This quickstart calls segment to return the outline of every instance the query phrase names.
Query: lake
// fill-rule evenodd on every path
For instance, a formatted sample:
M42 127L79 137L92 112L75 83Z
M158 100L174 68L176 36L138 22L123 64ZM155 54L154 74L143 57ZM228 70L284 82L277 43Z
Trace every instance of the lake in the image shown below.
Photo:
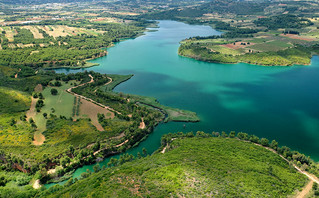
M273 66L269 67L245 64L223 64L207 63L179 56L177 53L180 41L191 36L206 36L221 33L208 26L192 25L174 21L160 21L158 31L147 32L142 36L117 43L114 47L109 48L107 56L90 61L101 65L86 69L102 73L117 74L134 74L133 78L115 88L116 92L128 93L156 97L161 104L173 107L194 111L199 115L201 121L197 123L188 123L172 122L159 125L149 137L137 147L127 152L135 154L145 147L150 154L160 146L160 139L162 135L171 132L205 131L209 133L216 131L229 133L230 131L245 132L259 136L277 140L281 145L285 145L307 155L318 162L319 158L319 58L315 55L310 66L295 66L287 67ZM74 176L78 176L88 168L92 169L92 165L78 169ZM77 72L82 70L73 71L62 69L57 72ZM107 158L101 165L106 164Z

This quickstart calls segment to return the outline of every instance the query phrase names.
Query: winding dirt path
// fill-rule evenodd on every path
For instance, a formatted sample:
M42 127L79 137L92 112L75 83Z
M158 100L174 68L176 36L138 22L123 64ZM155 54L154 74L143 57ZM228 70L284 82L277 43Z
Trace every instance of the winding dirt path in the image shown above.
M296 198L306 198L306 197L311 190L313 185L314 181L311 180L303 189L303 190L296 195Z
M108 106L102 104L97 102L90 98L88 98L84 96L77 94L73 92L72 93L72 89L89 84L94 82L94 79L92 75L90 73L89 76L91 78L90 82L84 83L81 84L70 88L64 91L66 91L66 92L71 94L77 97L81 97L80 98L88 101L98 105L108 110L115 112L119 114L121 114L121 113ZM105 84L111 83L109 82ZM110 79L112 78L107 77Z
M105 86L111 83L112 83L113 79L109 77L107 77L109 80L110 81L103 85L104 86ZM94 90L94 93L97 93L95 92L99 89L98 88Z
M301 170L299 167L294 164L292 164L295 169L299 172L307 176L310 181L306 186L304 186L302 191L295 196L298 198L302 198L306 197L308 193L309 193L312 188L313 182L319 184L319 179L315 176L311 174L306 171ZM285 158L281 155L279 154L274 150L270 148L262 146L263 145L257 144L255 142L255 145L261 146L274 153L278 155L283 159L289 164L290 162Z
M93 154L94 156L101 152L102 151L106 150L108 148L102 148L104 149L100 149L94 152ZM127 143L129 140L128 139L123 142L117 145L114 146L117 148ZM89 156L86 156L81 159L84 159L88 157Z

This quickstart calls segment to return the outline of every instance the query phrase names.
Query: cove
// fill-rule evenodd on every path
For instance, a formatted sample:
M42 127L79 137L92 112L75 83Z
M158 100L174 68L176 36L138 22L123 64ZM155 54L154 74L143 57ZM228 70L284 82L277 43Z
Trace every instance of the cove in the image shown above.
M86 69L102 73L115 74L135 74L130 80L116 87L114 91L156 97L161 104L173 107L194 111L199 115L201 121L197 123L188 123L172 122L158 125L152 134L136 148L131 149L127 152L135 155L145 147L150 154L160 146L160 139L163 134L181 131L186 132L191 131L195 132L200 130L209 133L213 131L224 131L228 133L232 131L245 132L259 136L277 140L281 145L285 145L293 149L310 156L315 160L319 160L319 72L319 58L314 56L310 66L269 67L245 64L223 64L207 63L183 57L178 56L177 52L180 40L193 36L206 36L221 33L208 26L190 25L174 21L159 21L159 27L156 32L146 32L143 36L118 43L113 47L108 49L108 55L97 59L92 62L101 64L99 66ZM92 170L93 164L76 170L73 177L77 177L88 169ZM69 70L61 69L56 72L78 72L84 70ZM105 159L100 165L106 165L109 159Z

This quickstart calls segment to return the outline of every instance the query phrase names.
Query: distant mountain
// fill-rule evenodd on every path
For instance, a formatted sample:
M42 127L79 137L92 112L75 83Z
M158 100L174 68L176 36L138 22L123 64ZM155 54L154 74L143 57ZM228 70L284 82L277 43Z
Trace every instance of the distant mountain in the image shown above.
M7 4L37 4L54 3L63 3L80 2L86 2L101 1L99 0L0 0L0 3Z
M223 0L212 0L212 1L204 3L198 6L181 9L176 8L176 9L167 10L162 12L153 13L145 15L146 18L157 19L165 19L178 20L178 18L193 17L200 17L204 14L211 13L227 14L227 13L231 14L244 15L259 15L263 14L265 8L272 4L271 2L267 1L245 1Z
M38 4L55 3L63 3L82 2L105 2L105 0L0 0L0 3L5 4ZM121 3L129 2L133 2L137 3L148 2L156 2L163 3L182 2L189 2L210 1L208 0L122 0L118 2L123 2Z

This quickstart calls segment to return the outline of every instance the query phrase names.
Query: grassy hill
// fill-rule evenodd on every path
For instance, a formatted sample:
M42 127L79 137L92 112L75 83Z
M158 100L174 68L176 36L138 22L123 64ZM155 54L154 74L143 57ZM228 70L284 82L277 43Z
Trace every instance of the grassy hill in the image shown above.
M262 147L251 143L229 138L217 138L211 137L207 138L193 137L194 138L174 139L166 148L164 154L159 152L151 156L139 159L97 172L86 178L78 181L71 185L69 181L64 187L55 186L40 194L45 197L183 197L286 197L305 185L307 179L276 154Z

